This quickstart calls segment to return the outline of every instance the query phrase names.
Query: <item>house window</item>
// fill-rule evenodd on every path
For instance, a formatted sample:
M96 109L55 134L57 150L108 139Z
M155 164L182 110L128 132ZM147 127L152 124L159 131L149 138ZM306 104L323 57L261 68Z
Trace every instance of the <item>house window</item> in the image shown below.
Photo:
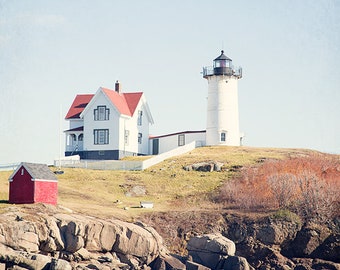
M94 132L94 144L101 145L105 144L109 144L109 130L107 129L95 129Z
M129 130L125 130L124 139L125 145L128 145L129 143Z
M138 143L141 144L142 144L142 133L138 133Z
M225 142L226 140L226 132L222 132L220 135L220 138L221 142Z
M185 134L182 134L178 135L178 146L182 146L185 145Z
M22 167L21 171L21 175L24 175L24 169Z
M142 118L143 112L142 111L138 111L138 116L137 123L140 127L142 124Z
M100 121L109 120L110 109L105 106L97 106L96 110L95 108L94 111L94 120L96 121Z

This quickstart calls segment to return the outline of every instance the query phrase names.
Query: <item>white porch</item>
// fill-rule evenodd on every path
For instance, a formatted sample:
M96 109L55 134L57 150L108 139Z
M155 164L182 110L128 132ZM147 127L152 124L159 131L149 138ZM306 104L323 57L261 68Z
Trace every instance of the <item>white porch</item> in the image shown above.
M83 131L83 127L79 127L70 130L66 130L65 132L66 136L65 149L66 152L72 152L70 153L75 154L79 151L83 151L83 138L84 136Z

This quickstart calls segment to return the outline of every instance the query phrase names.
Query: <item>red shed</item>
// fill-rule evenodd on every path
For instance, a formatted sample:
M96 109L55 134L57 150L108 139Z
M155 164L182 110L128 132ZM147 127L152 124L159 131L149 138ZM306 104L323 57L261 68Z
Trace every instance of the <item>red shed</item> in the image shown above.
M15 203L19 204L30 203L38 203L38 202L51 204L56 205L57 203L57 197L58 189L57 187L58 181L54 173L50 170L46 164L42 164L30 163L22 162L12 174L9 179L9 203Z

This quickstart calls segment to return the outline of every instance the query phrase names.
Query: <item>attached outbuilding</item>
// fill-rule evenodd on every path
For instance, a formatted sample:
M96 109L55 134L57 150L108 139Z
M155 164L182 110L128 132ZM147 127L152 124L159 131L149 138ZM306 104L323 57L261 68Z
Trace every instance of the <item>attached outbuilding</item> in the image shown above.
M49 168L46 164L41 164L22 162L12 174L9 178L9 203L20 204L41 203L45 203L55 205L57 204L58 186L58 181L55 175Z

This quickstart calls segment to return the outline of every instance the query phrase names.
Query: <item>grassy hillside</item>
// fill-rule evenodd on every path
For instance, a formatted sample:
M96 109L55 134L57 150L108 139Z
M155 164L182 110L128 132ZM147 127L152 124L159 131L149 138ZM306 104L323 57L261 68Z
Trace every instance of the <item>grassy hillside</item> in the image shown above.
M216 204L209 201L208 197L224 183L237 174L237 171L227 169L254 164L265 159L284 159L290 156L308 155L313 151L296 149L275 149L240 147L205 147L196 149L190 153L169 159L144 171L106 171L64 168L64 175L58 175L59 183L59 191L58 204L63 207L71 209L77 212L104 217L114 216L125 219L132 219L143 213L153 211L171 211L220 207ZM183 170L183 166L199 162L212 160L224 163L223 172L200 172ZM12 172L0 172L0 192L1 208L8 207L8 178ZM151 201L155 204L153 209L143 209L139 208L140 201ZM137 195L141 192L145 191L145 195ZM137 194L132 193L137 190Z

